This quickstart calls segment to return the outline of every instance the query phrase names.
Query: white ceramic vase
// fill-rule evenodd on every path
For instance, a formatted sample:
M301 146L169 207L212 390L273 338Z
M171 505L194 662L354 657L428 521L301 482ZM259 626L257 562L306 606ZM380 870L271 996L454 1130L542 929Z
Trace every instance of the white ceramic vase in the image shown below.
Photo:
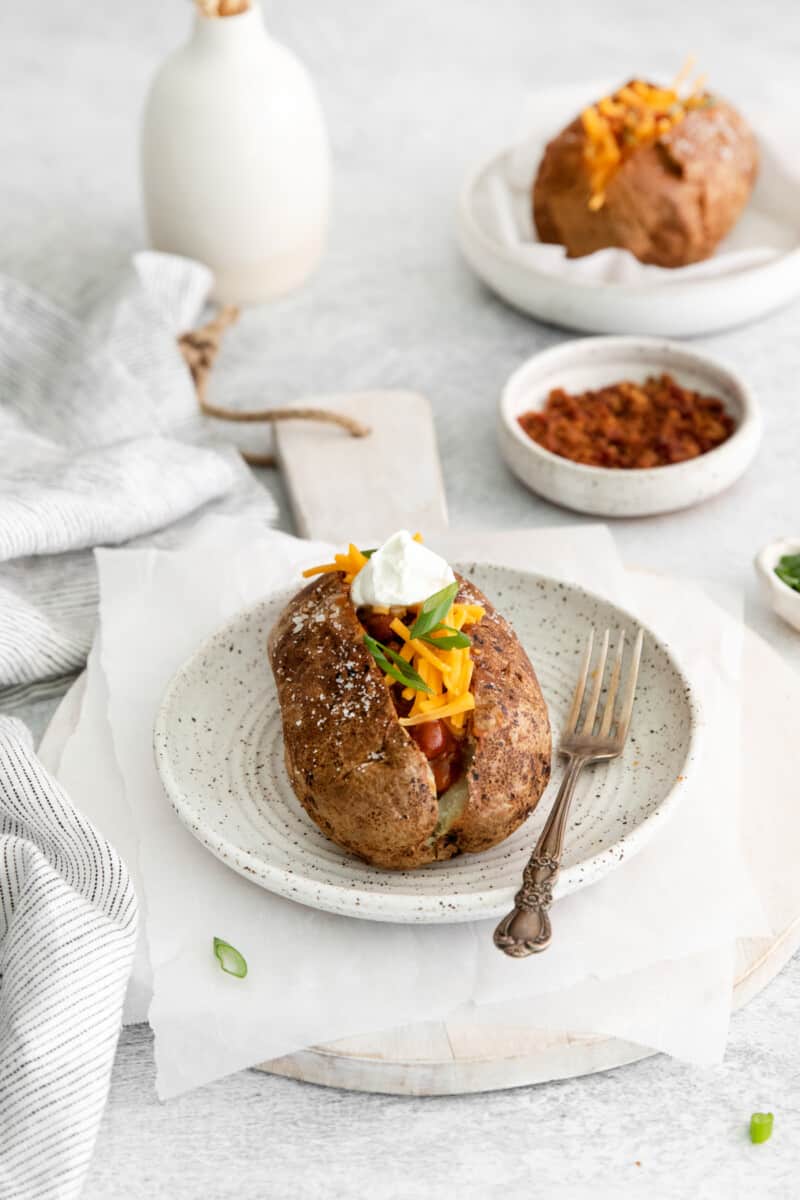
M240 15L208 18L198 13L190 40L164 63L152 83L144 113L141 148L144 202L150 241L153 248L194 258L208 265L215 272L215 298L223 302L246 303L268 300L300 285L318 263L325 241L329 205L330 159L325 125L310 78L295 56L268 35L256 2Z

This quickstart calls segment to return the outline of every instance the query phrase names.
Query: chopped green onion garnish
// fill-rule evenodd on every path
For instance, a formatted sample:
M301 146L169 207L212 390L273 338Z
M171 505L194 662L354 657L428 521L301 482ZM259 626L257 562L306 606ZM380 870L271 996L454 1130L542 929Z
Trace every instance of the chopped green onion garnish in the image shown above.
M773 1129L773 1116L772 1112L766 1113L755 1112L751 1115L750 1128L750 1133L751 1143L758 1144L768 1141L771 1136Z
M213 951L223 971L238 978L245 978L248 970L246 961L243 956L238 950L222 939L214 936L213 943Z
M362 550L360 551L363 556L369 559L376 553L377 548L369 548L371 549Z
M788 586L796 591L800 591L800 553L787 555L782 556L775 568L775 574Z
M410 632L412 638L417 638L429 633L442 622L447 615L458 592L459 584L455 582L442 589L425 600L413 625Z
M381 669L400 683L417 691L422 691L430 694L431 690L414 668L397 653L365 633L364 643Z
M465 648L471 646L471 640L466 634L443 624L439 624L429 633L421 635L420 640L433 647L445 649Z

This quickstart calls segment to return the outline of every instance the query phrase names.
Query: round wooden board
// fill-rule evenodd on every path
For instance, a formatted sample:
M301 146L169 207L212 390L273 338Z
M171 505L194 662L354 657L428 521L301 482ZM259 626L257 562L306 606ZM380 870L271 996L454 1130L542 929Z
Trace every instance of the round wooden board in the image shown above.
M306 1082L352 1090L403 1095L449 1095L506 1089L598 1072L631 1063L655 1053L638 1045L602 1035L479 1026L450 1028L444 1023L430 1023L340 1040L261 1064L257 1069ZM737 945L737 966L733 1000L734 1010L746 1004L776 976L800 946L800 916L775 938L741 939Z

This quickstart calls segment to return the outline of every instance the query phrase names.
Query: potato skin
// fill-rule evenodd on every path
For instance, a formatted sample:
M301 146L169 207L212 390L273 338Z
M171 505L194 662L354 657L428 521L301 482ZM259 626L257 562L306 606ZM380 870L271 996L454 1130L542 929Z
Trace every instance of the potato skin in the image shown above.
M460 816L443 835L433 838L440 812L429 762L399 722L383 676L363 642L363 632L340 573L319 576L290 601L269 636L268 649L281 707L287 771L299 801L321 830L337 844L373 865L394 869L410 869L460 853L484 850L508 837L534 808L549 779L551 742L547 712L534 671L513 631L473 584L460 579L459 601L484 604L487 615L470 631L473 641L475 710L467 750L467 801Z
M706 259L735 224L750 195L758 172L758 150L755 136L739 113L725 101L715 99L708 107L695 109L655 143L637 149L619 168L608 183L604 207L593 213L588 206L590 196L589 179L582 160L586 134L578 117L547 145L533 188L533 216L542 242L564 244L569 257L580 257L608 247L626 248L644 263L674 268Z

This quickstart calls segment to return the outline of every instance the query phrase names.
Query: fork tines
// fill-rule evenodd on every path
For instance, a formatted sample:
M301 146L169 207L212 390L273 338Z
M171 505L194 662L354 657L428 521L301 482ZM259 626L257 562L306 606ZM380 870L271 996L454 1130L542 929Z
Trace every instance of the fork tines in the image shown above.
M622 675L626 640L624 630L620 629L612 664L599 729L595 731L599 705L602 694L610 641L610 630L605 629L595 669L590 671L595 641L595 631L592 627L585 647L571 708L564 727L562 743L579 738L607 741L621 748L625 741L629 729L643 645L643 631L639 629L633 647L632 655L617 712L616 706ZM592 683L587 706L581 724L587 681L591 678Z

